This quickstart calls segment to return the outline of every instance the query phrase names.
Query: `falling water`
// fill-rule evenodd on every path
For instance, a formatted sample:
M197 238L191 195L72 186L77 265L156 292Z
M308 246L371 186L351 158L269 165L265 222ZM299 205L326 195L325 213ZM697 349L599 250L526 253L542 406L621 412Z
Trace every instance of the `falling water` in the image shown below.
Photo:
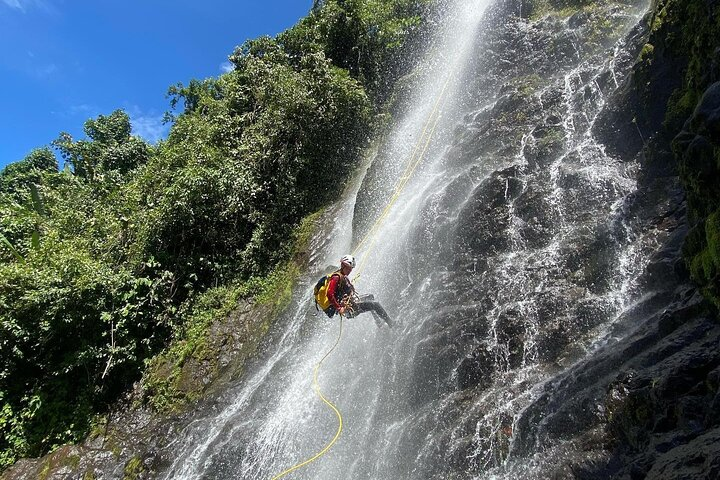
M370 230L373 234L357 253L364 263L356 285L360 293L373 293L398 322L394 329L378 328L369 316L346 321L339 346L323 365L319 380L324 393L342 412L345 431L329 453L291 475L307 479L538 478L552 465L583 458L580 442L597 429L602 414L591 404L574 421L558 422L555 404L571 400L549 390L600 347L612 343L632 310L652 294L636 282L659 243L657 231L637 223L627 212L627 203L637 191L638 159L614 158L593 132L600 114L629 73L635 46L626 40L648 6L644 0L605 11L611 23L589 47L581 36L583 18L552 18L531 22L512 15L507 5L484 0L459 0L449 12L445 31L425 59L409 103L365 177L361 176L336 208L329 233L314 240L313 271L302 282L293 304L277 323L264 356L246 375L191 421L165 450L170 459L164 478L204 479L269 478L316 453L331 439L337 427L335 415L312 393L313 368L338 337L339 320L316 316L309 292L320 270L333 263ZM384 220L371 231L373 221L387 204L395 186L404 185ZM417 159L417 166L404 184L403 175Z

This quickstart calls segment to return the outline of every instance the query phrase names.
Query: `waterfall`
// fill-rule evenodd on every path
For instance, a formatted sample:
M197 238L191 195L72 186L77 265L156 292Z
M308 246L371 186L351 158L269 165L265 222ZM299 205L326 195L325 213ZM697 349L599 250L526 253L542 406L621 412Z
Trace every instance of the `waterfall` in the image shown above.
M353 248L385 206L419 144L424 154L393 206L358 256L366 259L356 285L360 293L373 293L398 322L394 329L378 328L369 316L347 320L339 346L323 365L319 379L323 392L342 412L345 428L339 440L325 456L292 474L292 478L321 479L541 478L556 463L591 457L584 445L598 433L603 405L582 396L583 405L559 387L570 382L575 368L631 330L631 313L641 308L661 308L657 293L638 280L661 241L661 232L635 219L631 206L636 195L640 158L615 157L594 131L605 106L627 77L636 54L636 31L649 2L610 2L574 16L557 15L531 21L518 17L508 1L458 0L448 11L446 26L422 63L410 100L371 166L335 208L328 234L314 239L313 271L302 281L290 308L277 323L262 359L206 409L196 414L164 450L169 462L163 478L194 479L269 478L320 451L337 429L335 415L312 393L313 368L337 338L339 323L316 313L309 293L320 271Z

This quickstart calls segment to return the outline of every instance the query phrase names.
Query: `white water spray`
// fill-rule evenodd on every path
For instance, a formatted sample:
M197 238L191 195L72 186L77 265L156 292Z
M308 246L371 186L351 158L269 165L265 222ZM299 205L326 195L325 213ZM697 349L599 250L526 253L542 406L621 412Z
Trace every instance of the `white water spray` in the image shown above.
M556 91L560 99L553 107L564 115L547 128L558 128L561 148L541 165L536 153L551 137L538 134L534 121L505 129L506 138L482 137L485 130L503 127L497 98L474 98L468 87L473 65L485 52L478 40L490 25L482 21L490 0L458 1L443 34L426 59L409 108L388 137L382 160L372 167L386 182L367 206L383 208L396 182L422 141L424 155L383 222L358 255L367 259L356 287L363 293L373 293L400 322L394 330L378 329L369 317L350 320L337 351L324 363L319 382L325 395L339 407L346 423L342 437L327 455L291 475L299 479L348 479L445 478L452 472L476 473L479 478L536 478L546 458L527 458L523 445L571 456L573 449L554 443L541 418L521 439L519 420L555 376L593 350L636 296L634 281L653 249L652 232L637 236L623 218L622 201L635 190L635 165L609 157L591 131L607 100L628 73L616 66L615 57L623 52L618 43L607 54L584 59L580 47L573 43L577 64L546 77L524 103L545 108ZM163 478L198 479L269 478L319 451L336 432L335 416L312 394L312 369L336 338L337 322L314 316L309 291L316 278L309 277L301 284L294 308L281 321L282 330L261 364L219 398L216 410L200 414L169 448L175 457ZM357 193L353 190L344 201L323 254L315 252L317 268L333 263L351 248L351 217ZM618 269L599 273L573 261L581 250L587 263L594 253L584 242L595 241L617 260ZM580 333L548 357L553 334L562 337L564 327ZM613 231L605 243L599 241L610 224L621 224L624 234ZM639 17L640 11L623 25L626 32ZM598 78L606 76L613 82L602 85ZM468 148L480 137L487 142ZM460 140L451 130L460 126Z

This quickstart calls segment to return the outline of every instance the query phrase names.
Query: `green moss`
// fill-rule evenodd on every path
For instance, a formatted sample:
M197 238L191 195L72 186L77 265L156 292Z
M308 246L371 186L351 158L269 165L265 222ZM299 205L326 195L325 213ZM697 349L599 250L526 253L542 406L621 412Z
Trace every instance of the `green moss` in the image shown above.
M116 459L119 459L122 453L122 448L115 438L110 437L106 439L105 447L111 452Z
M237 306L241 297L247 295L247 284L213 287L197 297L195 301L185 311L185 328L179 332L176 339L167 350L149 360L143 380L143 385L148 394L146 399L152 407L161 412L175 411L184 404L196 400L202 391L202 385L194 385L184 371L189 362L196 361L206 362L214 367L217 355L210 342L211 336L208 331L215 320L227 317Z
M43 466L38 476L38 480L45 480L48 478L51 471L51 462L47 459L43 464Z
M96 480L96 478L94 470L88 470L84 473L83 478L83 480Z
M263 277L254 277L247 281L210 289L201 295L181 313L186 317L185 326L167 350L149 360L142 382L146 392L146 401L156 410L162 412L173 412L198 399L206 388L206 384L197 382L192 376L196 367L202 364L204 376L216 377L218 373L217 361L222 342L211 334L213 323L230 317L243 299L252 303L260 314L253 324L247 326L239 355L242 359L250 356L269 329L273 321L291 301L293 288L301 272L311 237L323 212L322 210L306 217L294 231L290 259L277 267L269 274Z
M657 10L654 14L651 21L651 32L655 32L661 29L664 23L667 16L667 9L664 7Z
M716 51L720 45L720 6L709 4L703 0L659 0L656 5L652 20L650 42L654 47L652 51L644 49L640 56L641 65L654 62L659 54L658 62L673 62L684 66L683 82L673 92L668 101L663 126L669 139L676 136L690 117L710 82L709 68L713 63ZM720 239L718 218L720 214L720 189L714 179L720 175L720 145L715 138L706 137L707 141L693 144L692 150L688 152L692 136L685 135L678 137L672 148L678 161L680 177L687 195L688 215L692 228L686 238L683 248L683 254L693 279L697 282L705 297L720 308ZM654 85L648 83L646 90L652 97ZM690 124L691 132L697 126Z
M532 95L542 86L543 82L542 78L535 74L515 78L513 81L517 88L518 94L527 97Z
M96 415L91 421L91 425L88 437L92 439L100 437L105 434L108 424L108 420L106 416L102 415Z
M539 138L537 141L537 148L540 155L549 155L556 151L565 143L565 131L561 128L557 128L549 129L544 136Z
M637 60L638 63L651 62L654 55L654 47L651 43L647 43L643 45L643 46Z
M144 471L144 467L142 461L140 457L132 457L126 464L124 470L124 475L123 480L136 480Z
M145 390L145 401L158 412L171 412L175 410L183 403L188 400L188 393L180 391L178 379L182 368L174 366L173 355L173 351L169 351L156 356L149 360L142 382Z
M76 454L72 454L74 455L69 455L62 459L61 464L64 466L71 468L73 471L77 469L79 465L80 461L80 456Z
M668 101L664 122L664 128L676 128L684 122L692 113L697 102L697 91L681 89L679 88L673 92Z
M717 288L720 282L720 209L709 216L704 224L704 230L705 234L704 241L700 242L695 237L693 248L696 253L692 257L690 264L691 275L699 284L703 286L703 293L720 309L720 293Z
M326 209L321 209L303 219L299 226L294 233L293 255L295 256L302 255L309 247L311 238L317 230L317 225L318 223L326 213Z

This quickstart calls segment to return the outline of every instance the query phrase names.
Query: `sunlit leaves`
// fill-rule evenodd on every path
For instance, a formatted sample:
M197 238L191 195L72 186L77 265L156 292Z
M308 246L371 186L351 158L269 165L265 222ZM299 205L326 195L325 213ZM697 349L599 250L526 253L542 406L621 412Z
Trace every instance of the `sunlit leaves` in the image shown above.
M4 245L13 255L18 261L24 262L24 258L22 256L17 250L4 235L0 233L0 244Z
M147 145L143 140L131 136L131 127L128 115L121 110L117 110L107 116L101 115L97 118L86 121L84 128L86 134L90 140L81 140L75 141L68 133L61 133L59 137L52 143L61 153L63 157L72 167L75 174L90 181L101 180L103 175L115 172L123 174L146 162L149 156L149 150Z
M53 144L66 163L59 173L53 152L43 148L0 172L0 394L0 451L10 452L0 459L0 465L17 455L39 454L59 443L75 439L87 429L91 412L100 410L139 377L144 361L162 349L171 336L189 334L183 326L188 317L203 317L232 309L232 303L219 310L206 304L193 308L209 289L267 274L290 254L293 230L302 218L337 198L371 136L381 91L395 79L389 64L408 37L415 35L425 0L331 0L318 3L311 15L277 38L262 37L246 43L233 53L234 70L215 79L195 80L169 88L173 124L167 140L154 147L131 135L130 117L120 110L86 121L84 140L62 132Z

